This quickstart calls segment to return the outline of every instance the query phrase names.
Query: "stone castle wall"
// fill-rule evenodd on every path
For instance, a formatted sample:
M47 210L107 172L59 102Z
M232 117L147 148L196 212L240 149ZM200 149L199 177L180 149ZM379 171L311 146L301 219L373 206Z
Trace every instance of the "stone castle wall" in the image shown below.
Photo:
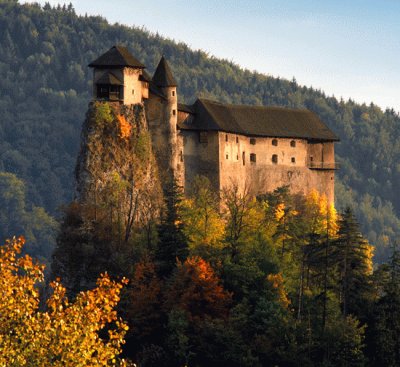
M219 161L219 172L220 190L235 183L242 189L247 188L252 192L256 194L266 193L284 185L289 185L293 193L301 193L306 194L314 189L318 190L321 194L325 194L331 203L334 199L334 170L320 169L320 162L334 164L333 143L319 143L311 144L304 139L257 137L250 137L233 134L228 134L220 132L218 141L220 146ZM318 169L310 169L310 156L314 157L313 161Z
M238 185L240 190L248 189L255 194L265 193L273 190L280 186L289 185L293 193L301 193L306 194L314 189L327 196L331 203L334 199L334 171L329 169L321 169L321 162L330 167L334 162L333 143L316 143L310 144L304 139L293 139L257 137L251 137L221 132L207 132L207 142L201 142L200 132L192 131L184 131L180 133L184 136L184 155L186 172L185 185L186 191L190 190L191 180L197 175L203 175L208 177L215 188L221 190L234 184ZM315 167L310 170L310 160L312 156Z
M123 80L124 86L123 88L124 104L128 105L133 104L142 103L142 83L139 79L139 75L141 74L141 70L132 68L124 68L124 75Z

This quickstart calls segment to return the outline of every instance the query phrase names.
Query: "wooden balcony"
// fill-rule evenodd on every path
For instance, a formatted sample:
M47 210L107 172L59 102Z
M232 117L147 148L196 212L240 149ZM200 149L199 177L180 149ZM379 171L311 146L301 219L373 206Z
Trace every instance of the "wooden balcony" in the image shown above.
M340 167L338 163L334 162L322 162L308 161L307 165L309 169L318 170L338 170Z

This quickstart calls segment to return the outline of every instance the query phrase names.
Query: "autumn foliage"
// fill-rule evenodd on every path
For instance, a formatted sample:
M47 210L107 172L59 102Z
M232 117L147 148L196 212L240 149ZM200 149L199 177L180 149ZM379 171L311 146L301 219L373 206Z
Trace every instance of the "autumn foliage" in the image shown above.
M215 275L214 271L208 262L196 256L187 258L183 263L178 262L174 276L172 278L166 297L166 308L171 309L176 308L187 312L189 319L200 319L207 316L214 317L222 317L228 315L228 307L231 300L231 294L222 287L220 279Z
M97 287L92 290L80 293L72 303L65 296L65 289L58 280L51 283L52 295L47 299L47 311L39 311L40 300L37 286L43 279L44 266L37 264L28 255L20 256L24 242L24 238L14 239L0 248L0 366L126 366L126 362L117 358L122 346L127 327L122 320L118 318L115 309L118 302L121 289L125 281L117 282L111 280L107 274L101 275L97 282Z

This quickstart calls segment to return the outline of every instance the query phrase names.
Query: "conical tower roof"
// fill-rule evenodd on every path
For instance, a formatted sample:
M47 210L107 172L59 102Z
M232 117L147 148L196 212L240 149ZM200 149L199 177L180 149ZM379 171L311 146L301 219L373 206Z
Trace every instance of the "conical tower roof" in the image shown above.
M128 49L122 46L113 46L113 47L96 59L89 64L89 67L128 67L139 68L144 69L145 67L142 63L132 56Z
M164 56L163 55L159 63L152 79L152 82L158 87L175 87L178 85L177 84L174 78L171 70Z

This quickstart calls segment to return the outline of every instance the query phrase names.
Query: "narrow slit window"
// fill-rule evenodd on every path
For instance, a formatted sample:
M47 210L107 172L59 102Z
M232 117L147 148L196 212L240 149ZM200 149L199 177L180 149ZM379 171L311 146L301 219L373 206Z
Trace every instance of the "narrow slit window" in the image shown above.
M229 159L229 155L227 153L226 155L226 159L228 160Z
M183 158L183 151L181 151L180 154L180 160L182 163L184 159Z
M174 116L176 115L176 110L175 109L172 111Z
M245 152L243 152L242 155L242 161L244 167L245 164Z
M236 137L236 143L239 143L239 139L240 138Z
M226 133L225 137L225 141L228 142L228 135Z
M172 91L172 96L175 96L175 91Z
M255 163L256 161L256 154L255 153L251 153L250 156L250 162L251 162Z
M208 139L207 132L205 131L201 131L199 134L199 142L202 143L208 143Z
M272 156L272 163L277 164L278 162L278 156L279 155L275 154L273 155Z

